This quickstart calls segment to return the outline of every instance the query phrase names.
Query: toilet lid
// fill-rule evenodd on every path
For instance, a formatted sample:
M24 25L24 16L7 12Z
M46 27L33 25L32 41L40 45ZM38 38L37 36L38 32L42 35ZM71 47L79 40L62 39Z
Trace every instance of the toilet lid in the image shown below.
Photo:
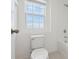
M35 49L32 53L31 55L31 59L47 59L48 57L48 51L46 49L42 48L38 49Z

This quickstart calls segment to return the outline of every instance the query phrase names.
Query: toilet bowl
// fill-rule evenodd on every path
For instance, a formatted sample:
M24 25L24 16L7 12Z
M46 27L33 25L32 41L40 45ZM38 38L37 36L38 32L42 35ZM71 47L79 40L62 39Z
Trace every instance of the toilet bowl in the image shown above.
M36 49L32 51L31 55L31 59L49 59L48 56L48 51L44 48L38 48L40 49Z

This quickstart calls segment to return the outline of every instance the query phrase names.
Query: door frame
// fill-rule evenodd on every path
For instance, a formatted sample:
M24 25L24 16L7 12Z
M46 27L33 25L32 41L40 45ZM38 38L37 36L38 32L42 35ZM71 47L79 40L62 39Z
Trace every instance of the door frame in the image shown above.
M17 20L19 20L17 19L17 16L15 17L15 13L17 15L17 10L14 9L18 7L18 1L17 0L11 0L11 21L13 21L14 23L11 23L11 27L12 29L17 29ZM16 33L11 34L11 59L15 59L15 40L16 40ZM16 24L14 26L15 20L14 20L16 18ZM14 19L12 19L12 16ZM13 13L13 16L12 13ZM16 13L15 12L16 12Z

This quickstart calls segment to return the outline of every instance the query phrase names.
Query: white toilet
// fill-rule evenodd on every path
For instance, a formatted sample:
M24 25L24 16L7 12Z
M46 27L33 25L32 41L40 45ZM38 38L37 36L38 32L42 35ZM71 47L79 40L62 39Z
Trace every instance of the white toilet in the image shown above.
M32 51L31 55L31 59L49 59L48 55L48 51L44 48L44 41L45 43L44 39L45 41L44 37L39 36L36 36L32 37L31 43Z

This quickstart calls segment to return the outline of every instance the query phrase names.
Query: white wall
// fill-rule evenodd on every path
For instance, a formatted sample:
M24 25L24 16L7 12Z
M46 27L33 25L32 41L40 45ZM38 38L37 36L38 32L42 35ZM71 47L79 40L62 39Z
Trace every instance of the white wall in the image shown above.
M49 53L53 52L57 50L57 41L59 40L63 41L61 40L64 40L64 36L68 34L64 34L63 30L64 31L65 28L68 32L67 27L68 27L67 24L68 26L67 19L68 21L67 16L68 10L67 12L67 7L64 6L64 0L50 0L49 3L48 9L49 8L50 8L51 5L51 18L49 18L50 17L49 14L50 16L49 11L48 11L47 15L48 13L47 19L47 23L46 22L47 26L46 24L47 28L47 29L46 33L47 31L46 36L46 42L45 47L48 49ZM48 23L50 23L49 20L51 19L51 28L51 32L47 32L49 31L50 24L48 26ZM67 2L66 1L66 3L67 3Z
M49 53L53 52L57 50L56 40L56 36L55 33L56 35L55 24L55 17L56 13L54 12L57 12L56 9L57 6L56 3L57 5L56 0L52 0L54 1L51 0L49 1L48 2L47 10L48 8L47 12L46 25L47 23L46 27L47 25L46 29L47 27L46 34L46 45L45 46L49 52ZM50 9L50 8L51 8L52 9ZM51 13L50 11L51 10ZM50 21L50 22L49 23L49 21ZM49 28L50 28L50 29L49 30Z

